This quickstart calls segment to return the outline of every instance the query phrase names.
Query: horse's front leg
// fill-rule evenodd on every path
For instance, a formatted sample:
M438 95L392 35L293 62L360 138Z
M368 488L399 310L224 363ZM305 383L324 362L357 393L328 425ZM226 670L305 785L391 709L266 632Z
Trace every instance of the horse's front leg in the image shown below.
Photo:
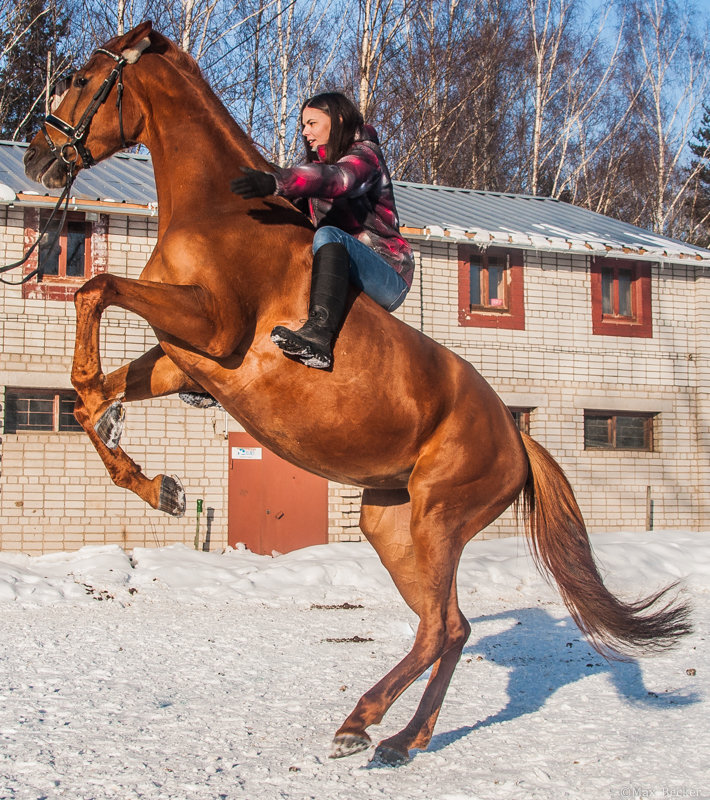
M127 364L106 376L100 376L101 402L92 416L80 396L75 407L75 416L90 438L107 469L111 478L117 485L135 492L153 507L176 516L181 516L185 508L185 494L179 479L175 476L160 475L151 480L146 478L140 469L118 445L123 426L123 402L137 401L170 394L180 391L199 391L201 387L184 374L164 353L158 345L136 360ZM92 392L94 399L98 396L96 392Z
M111 447L117 446L121 431L122 411L118 397L122 390L128 395L129 388L122 388L122 381L130 379L137 394L131 399L142 399L182 391L201 391L200 387L170 361L160 349L153 351L127 367L125 375L119 371L112 382L107 383L101 367L100 348L100 324L103 311L112 304L139 314L155 329L213 357L232 354L241 336L238 310L233 307L227 321L221 321L222 307L203 287L192 285L172 285L120 278L106 274L90 279L75 295L77 322L75 350L72 372L72 382L87 412L105 444Z
M161 474L152 479L148 479L137 464L119 447L110 450L103 442L95 430L91 418L80 398L74 408L74 415L86 432L106 467L110 477L116 485L134 492L152 507L178 517L184 515L186 504L185 493L178 477Z
M112 449L118 446L123 429L125 412L123 404L183 392L203 392L202 387L182 371L163 351L161 345L157 345L144 355L113 372L99 378L101 389L101 400L93 409L89 416L95 430L105 445Z
M194 285L176 285L129 279L104 274L92 278L75 293L77 327L72 382L92 417L105 401L100 355L100 321L104 310L112 304L138 314L155 329L209 356L218 357L232 355L243 335L243 327L239 323L239 311L235 306L225 312L224 301L217 300L205 287Z
M174 476L160 475L151 480L147 479L136 464L118 447L123 421L122 399L145 399L181 391L199 391L200 387L171 362L160 347L156 347L136 361L123 367L107 377L103 374L100 356L100 324L102 312L116 296L117 288L114 278L100 280L93 279L78 291L75 300L77 311L77 324L75 353L72 371L72 381L79 397L75 410L75 416L87 433L104 463L114 483L131 490L155 508L180 517L185 511L185 495L179 480ZM185 293L180 291L191 287L178 287L176 295L184 298ZM130 285L135 282L116 279L121 283ZM179 317L180 309L176 299L177 310L174 316Z

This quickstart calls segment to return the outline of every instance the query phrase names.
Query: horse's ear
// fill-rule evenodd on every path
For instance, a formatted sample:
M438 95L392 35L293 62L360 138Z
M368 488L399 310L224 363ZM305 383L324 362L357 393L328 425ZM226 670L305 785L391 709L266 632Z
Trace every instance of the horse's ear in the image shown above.
M146 20L123 35L117 42L117 47L121 50L135 47L142 39L149 38L152 32L152 20Z
M120 52L129 64L136 63L142 54L150 48L152 51L160 51L159 42L163 37L152 29L152 21L147 20L128 32L119 43Z

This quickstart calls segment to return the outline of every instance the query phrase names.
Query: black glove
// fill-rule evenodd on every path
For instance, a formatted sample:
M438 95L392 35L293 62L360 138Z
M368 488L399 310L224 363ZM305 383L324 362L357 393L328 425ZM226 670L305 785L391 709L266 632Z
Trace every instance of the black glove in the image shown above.
M275 177L270 173L252 169L247 167L240 167L245 176L234 179L230 183L230 190L246 199L262 197L275 193L277 186Z

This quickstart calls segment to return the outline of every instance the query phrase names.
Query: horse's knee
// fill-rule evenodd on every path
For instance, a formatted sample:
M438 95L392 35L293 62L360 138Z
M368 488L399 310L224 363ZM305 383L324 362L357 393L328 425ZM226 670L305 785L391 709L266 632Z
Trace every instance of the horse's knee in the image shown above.
M235 351L238 344L234 337L215 337L207 343L203 349L206 354L215 359L226 358L232 355Z
M100 314L110 302L109 298L110 290L112 283L112 276L106 272L90 279L77 290L74 295L74 302L78 317L85 311L93 311Z

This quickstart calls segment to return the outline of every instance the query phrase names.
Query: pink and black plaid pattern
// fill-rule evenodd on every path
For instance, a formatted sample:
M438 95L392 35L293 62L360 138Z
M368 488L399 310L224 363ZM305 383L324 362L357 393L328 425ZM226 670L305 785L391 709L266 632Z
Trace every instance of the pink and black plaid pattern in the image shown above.
M291 168L278 169L275 175L277 183L276 194L292 199L307 198L310 216L315 226L332 225L345 231L380 255L404 280L410 287L413 279L414 263L411 247L399 232L399 224L390 177L374 128L366 125L346 155L334 164L327 164L317 161Z

